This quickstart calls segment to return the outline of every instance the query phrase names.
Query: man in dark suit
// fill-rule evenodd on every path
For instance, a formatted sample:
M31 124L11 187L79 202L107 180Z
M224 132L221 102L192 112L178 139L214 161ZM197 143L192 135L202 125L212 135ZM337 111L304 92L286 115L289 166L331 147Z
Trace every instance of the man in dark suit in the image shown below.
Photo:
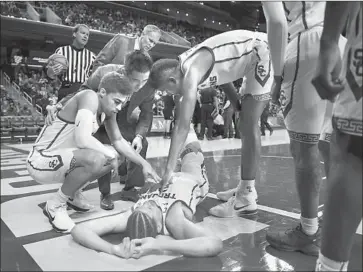
M147 51L151 50L158 42L162 34L161 30L157 26L151 25L146 25L140 37L133 37L127 36L123 34L118 34L113 37L104 47L99 53L93 63L93 67L92 71L96 71L98 67L102 66L106 64L124 64L125 56L130 52L134 50L138 50Z

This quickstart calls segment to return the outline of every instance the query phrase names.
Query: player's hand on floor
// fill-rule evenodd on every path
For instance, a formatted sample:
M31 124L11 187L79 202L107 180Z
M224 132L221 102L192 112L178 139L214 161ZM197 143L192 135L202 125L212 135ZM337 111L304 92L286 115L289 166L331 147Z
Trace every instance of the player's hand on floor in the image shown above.
M132 241L131 242L129 237L125 237L122 242L118 245L113 245L112 248L112 254L122 258L128 259L132 257L140 252L140 250L136 251L136 245L135 240Z
M56 106L52 106L48 105L46 108L46 109L48 113L45 119L45 124L48 126L52 125L52 124L54 121L56 117L57 110Z
M159 183L161 180L161 179L154 169L152 167L147 161L143 166L143 169L142 169L145 180L145 182Z
M342 66L342 62L339 48L338 44L322 44L322 48L320 51L317 68L316 70L317 72L316 76L313 78L312 83L316 89L319 95L322 99L326 99L334 102L336 97L340 92L344 90L345 84L345 78L339 78Z
M152 254L152 252L158 250L158 246L157 241L155 238L150 237L146 237L146 238L132 240L135 244L134 252L132 256L132 257L137 259L143 256Z

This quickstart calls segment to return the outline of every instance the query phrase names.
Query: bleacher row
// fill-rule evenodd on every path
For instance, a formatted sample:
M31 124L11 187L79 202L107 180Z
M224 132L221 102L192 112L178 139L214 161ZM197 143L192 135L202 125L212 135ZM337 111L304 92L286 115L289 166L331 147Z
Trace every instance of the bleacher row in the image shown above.
M34 119L34 117L30 116L5 116L1 118L1 140L2 142L7 140L23 142L24 141L28 141L35 140L39 134L40 131L44 125L44 117L40 116Z

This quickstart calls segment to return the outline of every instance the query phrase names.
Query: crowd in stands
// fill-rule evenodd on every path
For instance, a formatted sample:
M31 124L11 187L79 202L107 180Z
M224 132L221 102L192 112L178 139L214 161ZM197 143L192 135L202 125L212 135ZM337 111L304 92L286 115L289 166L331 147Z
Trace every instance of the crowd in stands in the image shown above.
M146 17L142 17L137 13L124 9L120 6L115 5L115 9L99 8L79 2L52 1L50 2L32 2L35 7L49 7L61 18L64 25L73 26L77 24L86 24L92 29L112 33L122 33L130 35L140 35L144 27L148 24L156 25L165 32L173 32L190 42L193 46L212 36L219 32L209 29L203 29L197 26L191 25L185 22L173 20L163 20L161 16L159 21ZM27 18L25 4L20 2L6 1L1 1L1 15L10 16L21 18Z
M38 105L42 108L44 114L46 111L46 106L50 104L56 104L58 95L57 92L60 86L60 83L54 82L50 82L44 77L42 73L36 70L32 70L29 74L24 73L21 69L16 78L15 81L20 88L21 92L27 93L32 99L33 106Z
M25 105L21 106L20 102L16 101L13 100L9 95L4 86L1 85L1 116L30 116L32 115L32 111L30 109L28 105Z

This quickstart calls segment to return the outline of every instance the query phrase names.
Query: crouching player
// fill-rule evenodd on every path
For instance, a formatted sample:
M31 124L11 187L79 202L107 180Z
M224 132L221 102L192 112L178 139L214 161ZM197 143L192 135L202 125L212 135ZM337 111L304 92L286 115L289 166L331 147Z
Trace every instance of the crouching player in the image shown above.
M51 126L44 126L34 145L27 159L27 168L31 176L39 183L62 183L61 188L47 202L43 212L48 217L49 221L55 230L61 232L68 232L74 227L74 223L67 213L67 204L71 207L76 204L80 195L80 189L90 182L100 177L112 169L116 175L120 161L121 155L142 166L145 179L153 178L157 183L160 179L148 162L135 152L131 146L124 140L119 131L116 121L116 115L133 91L129 81L123 76L116 72L112 72L105 75L100 82L98 93L91 90L85 90L78 93L67 102L63 109L59 111L55 120ZM98 141L93 135L103 122L113 146L107 146Z
M193 223L192 219L198 205L208 193L209 185L204 164L204 159L199 142L193 128L191 127L185 146L180 156L180 172L175 172L172 176L171 182L165 187L143 194L135 205L126 211L109 217L94 220L77 225L71 232L73 239L80 244L88 248L125 258L135 258L157 252L168 251L180 254L197 257L215 256L222 251L222 240L212 234L208 234L207 230ZM124 233L126 237L121 244L113 245L100 237L110 233ZM169 236L175 239L168 239L164 236Z

